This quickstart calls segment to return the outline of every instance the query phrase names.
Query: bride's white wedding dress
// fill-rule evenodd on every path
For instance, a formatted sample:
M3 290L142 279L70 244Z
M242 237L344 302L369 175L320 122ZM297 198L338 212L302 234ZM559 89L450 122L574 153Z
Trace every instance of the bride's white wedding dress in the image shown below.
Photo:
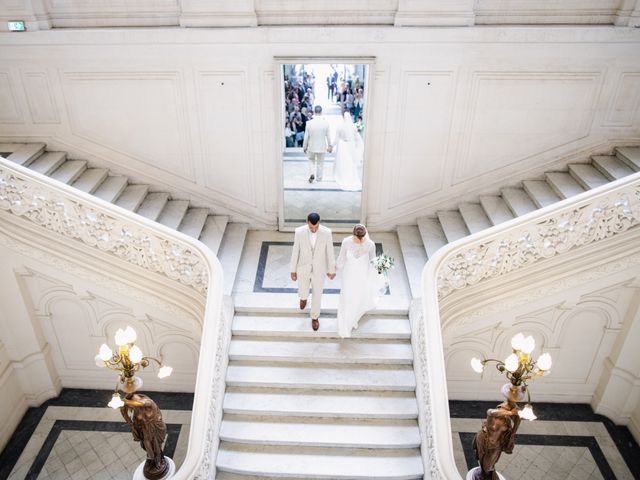
M336 147L336 151L334 167L334 177L336 182L341 190L352 191L358 191L362 189L362 184L358 167L362 163L363 149L363 143L361 138L354 125L348 112L346 112L343 123L336 132L336 140L333 142Z
M341 338L350 337L352 329L356 328L361 317L370 310L376 307L384 280L383 276L378 274L370 262L375 256L375 244L367 236L362 244L355 243L353 236L349 236L342 241L340 252L336 264L338 270L341 274L341 289L337 315L338 333Z

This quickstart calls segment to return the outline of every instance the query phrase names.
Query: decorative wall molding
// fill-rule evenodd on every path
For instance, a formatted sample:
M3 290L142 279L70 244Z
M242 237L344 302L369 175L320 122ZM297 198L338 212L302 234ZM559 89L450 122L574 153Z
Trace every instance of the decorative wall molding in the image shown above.
M0 73L0 124L23 123L23 118L19 102L16 95L16 90L9 70L2 70Z
M61 122L55 99L52 91L48 73L45 71L22 70L21 75L23 88L24 88L31 119L34 124L58 124Z
M611 100L608 108L604 125L612 127L632 128L640 115L640 72L621 72L618 76Z

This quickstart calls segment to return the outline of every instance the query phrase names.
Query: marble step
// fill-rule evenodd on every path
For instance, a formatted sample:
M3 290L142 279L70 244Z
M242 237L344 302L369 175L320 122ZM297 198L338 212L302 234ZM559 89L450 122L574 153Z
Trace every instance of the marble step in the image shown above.
M545 174L547 182L558 196L562 199L569 198L573 196L585 192L584 188L568 173L564 172L550 172Z
M137 211L137 213L151 220L156 221L160 215L169 200L170 194L165 192L153 192L147 194Z
M138 209L146 197L150 186L138 184L136 185L128 185L117 199L115 203L121 207L134 212Z
M189 201L183 200L168 200L161 212L158 216L156 221L172 229L177 230L181 223L189 207Z
M526 180L522 182L524 191L526 192L538 208L542 208L560 201L560 197L556 194L547 182L542 180Z
M336 449L320 447L301 447L293 448L284 446L245 445L221 441L216 462L218 471L241 474L258 475L262 477L287 477L341 479L406 479L423 478L423 465L419 449L390 449L386 450L372 449Z
M341 365L360 364L410 365L413 361L413 355L411 345L408 341L360 340L349 340L345 341L329 339L317 339L309 341L293 339L289 340L242 337L233 337L229 349L229 360L260 362L267 362L271 365L277 362L295 362L299 364L311 363L316 365L341 363Z
M322 326L327 328L315 332L311 330L309 316L278 316L236 315L233 320L232 327L232 334L244 336L314 338L339 338L337 332L337 318L323 316L322 321ZM368 316L361 320L357 329L353 331L352 338L383 339L411 339L411 327L408 318L391 318L380 316Z
M192 237L193 238L198 239L204 227L206 221L210 211L206 208L190 208L184 216L179 230L183 233Z
M53 172L61 165L65 162L66 158L66 152L45 152L40 156L32 163L29 166L30 169L37 172L48 176Z
M128 184L128 179L123 176L108 176L93 193L94 196L111 203L115 202L125 190Z
M616 151L616 156L623 162L628 166L635 171L640 171L640 147L619 147L615 149Z
M537 209L530 196L521 188L503 188L501 192L502 197L509 208L517 218Z
M50 177L63 183L68 184L72 184L87 168L87 162L80 160L67 160L50 175Z
M17 147L7 158L11 161L20 165L27 167L34 161L44 154L45 144L43 143L29 143L20 145L21 146L10 144L6 145L7 148L0 148L0 151L11 150ZM59 151L54 153L60 153Z
M108 170L103 168L88 168L79 176L72 186L84 192L92 194L95 192L108 176Z
M497 225L515 218L513 213L508 206L502 197L493 195L488 195L486 196L481 196L479 200L487 216L493 225Z
M209 215L206 220L202 231L198 239L213 251L214 254L218 254L228 222L228 217L219 215ZM241 234L241 228L238 232L238 228L234 226L230 230L229 235L232 236L236 235L238 240L245 238Z
M419 230L428 259L434 255L436 251L448 243L448 242L441 225L437 218L422 217L417 220Z
M425 248L422 241L418 227L404 225L397 227L397 235L401 250L412 296L415 298L421 297L421 278L422 270L427 260L425 253Z
M248 228L248 224L238 223L228 223L225 228L225 232L221 242L217 253L223 269L224 275L224 288L223 293L230 296L232 292L242 253Z
M593 189L608 183L610 182L604 175L591 165L583 164L572 164L568 166L569 168L569 172L585 190Z
M592 165L610 181L613 181L625 177L634 173L634 170L614 155L604 155L600 156L592 156Z
M408 366L358 365L350 365L346 367L335 365L322 366L289 364L268 365L263 363L255 364L242 363L231 361L228 366L226 382L227 386L244 387L254 387L331 390L378 390L415 391L415 378L413 370Z
M222 421L219 440L237 443L263 445L278 445L351 448L377 448L381 449L406 448L418 448L421 443L417 420L345 420L333 418L313 418L309 419L281 417L260 417L225 415Z
M459 211L455 210L451 211L441 211L436 213L448 242L452 242L469 235L470 233Z
M471 234L490 228L492 224L483 208L480 204L470 203L461 203L458 207L460 213L468 229Z
M320 391L291 390L285 389L228 387L224 399L223 409L225 413L267 416L286 416L381 419L415 419L418 415L417 401L413 392L355 391L334 391L330 390Z

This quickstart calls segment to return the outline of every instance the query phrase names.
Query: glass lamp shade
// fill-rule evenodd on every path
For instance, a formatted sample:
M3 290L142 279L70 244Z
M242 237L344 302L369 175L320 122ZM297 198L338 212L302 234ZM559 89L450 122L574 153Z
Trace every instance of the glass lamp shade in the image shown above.
M550 370L550 369L552 365L552 359L550 354L548 353L543 353L538 359L536 363L537 367L541 370L546 371Z
M106 366L104 361L101 358L99 354L95 356L94 359L96 366L101 367L101 368Z
M522 342L521 349L520 349L523 353L528 354L530 354L535 348L535 341L533 337L531 336L526 336Z
M129 357L132 362L136 364L141 362L142 358L143 358L143 354L141 350L138 346L135 345L130 348L129 353Z
M531 405L527 404L522 410L518 411L518 415L522 418L526 420L532 421L536 419L537 419L537 417L534 413Z
M157 375L160 379L170 376L172 372L172 367L168 366L165 365L160 368Z
M473 357L471 361L471 366L475 372L480 373L482 373L484 369L484 366L479 358Z
M504 363L505 365L506 370L510 372L515 372L518 368L518 356L515 354L511 354L506 358Z
M514 350L522 350L522 344L524 340L524 335L521 333L517 333L511 340L511 345Z
M115 341L118 346L122 346L127 344L134 343L137 337L135 330L131 326L127 326L125 330L121 329L117 329L115 336Z
M106 362L112 358L113 354L112 350L110 349L108 345L104 344L102 344L99 350L98 356L99 356L101 360Z
M123 401L118 393L114 393L111 400L108 404L108 406L114 409L117 409L125 405Z

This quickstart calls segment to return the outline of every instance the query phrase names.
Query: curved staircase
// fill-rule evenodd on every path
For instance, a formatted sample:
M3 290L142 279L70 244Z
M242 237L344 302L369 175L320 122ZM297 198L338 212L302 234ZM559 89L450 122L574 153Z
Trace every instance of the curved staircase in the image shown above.
M154 191L151 185L130 183L127 177L111 173L108 169L91 167L86 160L67 159L67 152L47 151L44 143L0 143L0 156L22 166L83 191L103 200L140 215L199 240L212 250L220 258L225 274L225 294L230 295L241 255L248 224L230 223L227 216L216 215L207 208L193 207L188 200L173 199L168 192Z
M420 297L420 275L425 262L439 249L449 243L552 204L640 171L640 147L617 147L613 155L599 155L591 157L591 162L587 164L569 164L566 171L556 171L546 172L543 178L523 181L520 187L503 188L499 195L481 195L477 203L466 202L459 204L456 210L437 211L435 217L425 217L417 219L417 225L398 226L398 236L402 247L413 296Z

